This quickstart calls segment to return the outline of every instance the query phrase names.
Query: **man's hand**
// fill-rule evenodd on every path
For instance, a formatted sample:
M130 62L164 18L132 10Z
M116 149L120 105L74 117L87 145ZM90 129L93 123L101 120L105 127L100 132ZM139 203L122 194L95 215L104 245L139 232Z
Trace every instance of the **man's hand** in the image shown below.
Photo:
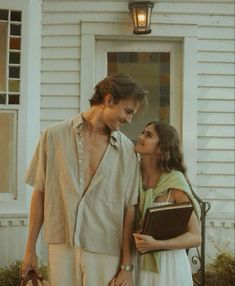
M38 264L36 254L30 255L32 254L25 254L22 265L21 270L22 277L25 277L29 271L30 270L35 270L38 276L41 276L41 274L39 270L38 269Z
M132 272L128 271L120 270L120 271L114 279L112 279L111 283L110 281L110 286L133 286Z

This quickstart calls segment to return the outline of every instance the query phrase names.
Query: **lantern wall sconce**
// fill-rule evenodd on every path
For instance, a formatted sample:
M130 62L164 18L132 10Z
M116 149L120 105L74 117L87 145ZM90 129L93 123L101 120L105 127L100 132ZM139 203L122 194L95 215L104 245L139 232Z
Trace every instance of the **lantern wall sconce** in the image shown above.
M131 13L134 26L133 34L148 34L152 31L150 27L151 21L151 16L152 10L154 6L154 3L150 1L133 1L129 3L129 9Z

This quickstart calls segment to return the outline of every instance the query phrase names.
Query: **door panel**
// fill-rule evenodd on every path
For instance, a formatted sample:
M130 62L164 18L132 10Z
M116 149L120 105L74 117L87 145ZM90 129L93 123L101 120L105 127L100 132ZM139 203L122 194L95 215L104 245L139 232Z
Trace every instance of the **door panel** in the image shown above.
M98 40L96 47L96 82L100 80L108 74L119 72L124 72L133 76L143 87L149 91L149 95L148 99L149 103L148 109L142 114L136 114L133 118L132 124L124 126L122 130L130 139L135 140L138 135L142 130L146 123L153 120L161 120L169 123L176 127L180 135L181 133L181 83L181 47L179 43L173 42L166 42L118 41Z

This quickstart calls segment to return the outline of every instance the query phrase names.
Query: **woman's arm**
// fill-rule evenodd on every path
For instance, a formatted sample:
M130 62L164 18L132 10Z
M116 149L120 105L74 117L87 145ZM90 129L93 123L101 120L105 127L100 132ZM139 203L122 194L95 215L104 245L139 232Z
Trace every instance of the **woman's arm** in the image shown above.
M134 234L135 241L137 249L142 253L155 250L166 249L183 249L195 247L201 244L201 236L199 223L196 215L194 211L193 212L190 219L188 225L187 232L177 237L165 240L156 240L151 236L138 234ZM171 198L175 203L178 203L190 201L189 197L183 192L179 190L173 190Z

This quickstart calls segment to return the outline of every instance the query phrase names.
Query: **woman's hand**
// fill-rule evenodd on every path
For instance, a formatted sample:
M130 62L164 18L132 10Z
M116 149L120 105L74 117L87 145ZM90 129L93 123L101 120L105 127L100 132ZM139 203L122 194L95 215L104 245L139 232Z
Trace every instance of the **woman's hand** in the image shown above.
M134 233L133 235L135 240L136 248L137 248L139 252L143 253L156 250L160 248L159 241L155 240L152 236L140 234L138 233Z

